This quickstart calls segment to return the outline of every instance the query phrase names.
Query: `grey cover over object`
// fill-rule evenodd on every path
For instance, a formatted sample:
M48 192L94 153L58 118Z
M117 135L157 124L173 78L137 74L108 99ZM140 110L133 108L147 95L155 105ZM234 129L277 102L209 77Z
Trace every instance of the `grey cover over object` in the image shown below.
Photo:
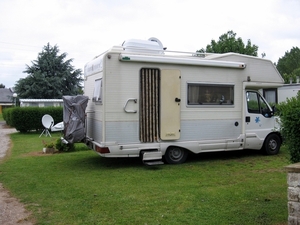
M77 96L63 96L64 106L63 112L64 132L64 139L70 143L74 143L82 141L85 137L85 110L87 106L88 101L88 97L86 96L79 95Z

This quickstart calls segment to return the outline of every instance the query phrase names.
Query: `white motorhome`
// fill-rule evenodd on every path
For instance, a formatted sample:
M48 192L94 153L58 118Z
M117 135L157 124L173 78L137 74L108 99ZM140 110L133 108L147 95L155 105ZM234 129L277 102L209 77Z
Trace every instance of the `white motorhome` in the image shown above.
M85 95L89 98L86 111L86 144L101 156L106 157L140 157L144 163L149 165L162 163L162 159L171 164L184 163L189 153L241 150L246 149L263 150L269 155L277 154L281 144L281 138L273 110L258 91L264 88L276 88L285 83L271 61L261 58L233 53L207 55L198 53L176 52L167 51L158 39L152 37L148 40L127 40L120 46L114 46L85 65L84 84Z

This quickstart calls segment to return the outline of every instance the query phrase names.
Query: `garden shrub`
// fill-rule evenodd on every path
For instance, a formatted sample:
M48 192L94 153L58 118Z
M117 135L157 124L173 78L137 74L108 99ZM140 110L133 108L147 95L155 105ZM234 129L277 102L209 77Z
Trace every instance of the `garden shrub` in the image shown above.
M6 124L11 126L11 112L13 108L5 108L3 111L3 118L6 122Z
M60 138L58 139L57 140L55 144L55 148L59 151L67 152L74 151L75 149L75 147L73 143L72 144L70 143L66 144L62 143L62 142Z
M281 124L281 133L283 137L285 145L287 146L290 153L290 161L293 163L300 162L300 144L299 146L300 140L300 96L299 94L295 97L289 98L286 102L280 103L277 107L279 113Z

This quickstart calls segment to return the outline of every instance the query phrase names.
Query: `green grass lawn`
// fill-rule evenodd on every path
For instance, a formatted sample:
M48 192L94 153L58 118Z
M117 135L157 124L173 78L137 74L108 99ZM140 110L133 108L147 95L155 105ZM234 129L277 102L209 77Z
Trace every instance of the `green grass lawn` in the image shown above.
M73 152L47 155L42 154L42 140L50 140L51 138L39 137L39 133L22 134L16 133L11 135L13 144L12 151L0 164L0 181L16 197L20 199L33 214L38 224L143 224L238 224L287 224L287 190L285 166L289 164L287 151L283 146L279 155L273 156L265 156L255 151L228 152L205 154L190 157L185 164L150 167L143 165L139 159L114 159L102 158L92 151L86 149L81 145L76 145L77 151ZM55 137L60 136L56 132Z

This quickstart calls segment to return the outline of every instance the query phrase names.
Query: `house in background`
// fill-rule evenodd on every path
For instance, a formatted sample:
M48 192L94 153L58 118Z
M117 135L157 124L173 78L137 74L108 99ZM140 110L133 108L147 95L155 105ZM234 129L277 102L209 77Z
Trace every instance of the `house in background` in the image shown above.
M61 99L19 99L20 105L20 107L29 107L27 106L36 107L42 107L55 106L55 107L59 106L63 106L63 100Z
M15 93L11 90L13 89L7 88L0 88L0 113L2 114L4 108L11 107L14 105L14 99L13 95Z

